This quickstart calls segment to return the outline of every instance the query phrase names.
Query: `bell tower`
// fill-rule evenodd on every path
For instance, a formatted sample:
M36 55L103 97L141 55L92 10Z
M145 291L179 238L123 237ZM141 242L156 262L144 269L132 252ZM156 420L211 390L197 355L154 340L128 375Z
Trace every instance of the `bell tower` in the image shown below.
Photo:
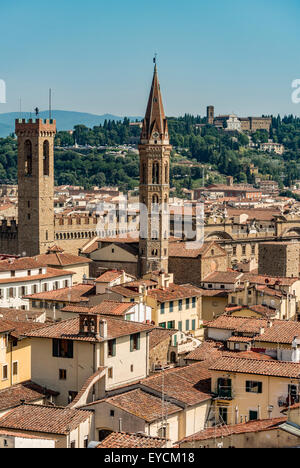
M153 271L162 270L168 272L169 226L168 203L169 205L169 179L171 146L169 142L169 137L167 120L165 116L160 88L156 62L155 64L154 73L146 114L144 120L139 147L140 159L140 202L141 206L140 221L140 234L139 249L140 271L141 276Z
M18 138L18 252L20 255L33 256L41 253L45 253L54 240L54 139L56 132L56 124L55 120L30 119L29 121L24 120L16 120L15 127L15 132Z

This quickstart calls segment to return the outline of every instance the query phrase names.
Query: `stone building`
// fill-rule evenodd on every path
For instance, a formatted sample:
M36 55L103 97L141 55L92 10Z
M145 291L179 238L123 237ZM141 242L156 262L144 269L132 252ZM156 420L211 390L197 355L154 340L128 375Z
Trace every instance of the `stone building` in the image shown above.
M259 246L259 275L266 275L291 278L299 276L299 266L300 242L271 242L269 243L261 243Z

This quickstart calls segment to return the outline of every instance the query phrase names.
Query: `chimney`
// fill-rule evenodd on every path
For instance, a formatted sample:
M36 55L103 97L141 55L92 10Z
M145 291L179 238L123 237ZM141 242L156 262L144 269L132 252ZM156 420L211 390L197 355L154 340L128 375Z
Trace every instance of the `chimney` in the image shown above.
M267 328L272 328L273 324L273 321L272 320L268 320L267 324Z
M264 327L260 327L259 332L260 336L264 334L265 330L265 328Z

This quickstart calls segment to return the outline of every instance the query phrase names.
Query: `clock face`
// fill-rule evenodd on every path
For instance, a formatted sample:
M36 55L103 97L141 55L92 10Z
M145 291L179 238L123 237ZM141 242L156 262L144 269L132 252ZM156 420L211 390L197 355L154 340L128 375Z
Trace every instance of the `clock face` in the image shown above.
M156 131L153 135L153 138L157 139L159 136L159 135Z

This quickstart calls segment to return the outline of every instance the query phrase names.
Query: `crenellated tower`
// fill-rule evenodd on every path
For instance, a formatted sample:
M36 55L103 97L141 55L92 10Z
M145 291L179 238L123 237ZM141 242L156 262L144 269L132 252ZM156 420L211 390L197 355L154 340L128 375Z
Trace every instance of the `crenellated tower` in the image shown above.
M33 256L47 251L49 247L54 241L54 139L56 132L56 124L55 120L30 119L29 121L24 120L16 120L15 127L15 132L18 138L18 254L29 256Z
M143 123L139 147L140 159L140 203L147 208L147 212L141 210L140 223L140 239L139 243L140 271L141 276L153 271L160 270L168 271L169 224L168 208L169 200L169 189L170 155L172 147L169 142L168 124L165 116L159 82L157 68L155 63L154 73L146 114Z

